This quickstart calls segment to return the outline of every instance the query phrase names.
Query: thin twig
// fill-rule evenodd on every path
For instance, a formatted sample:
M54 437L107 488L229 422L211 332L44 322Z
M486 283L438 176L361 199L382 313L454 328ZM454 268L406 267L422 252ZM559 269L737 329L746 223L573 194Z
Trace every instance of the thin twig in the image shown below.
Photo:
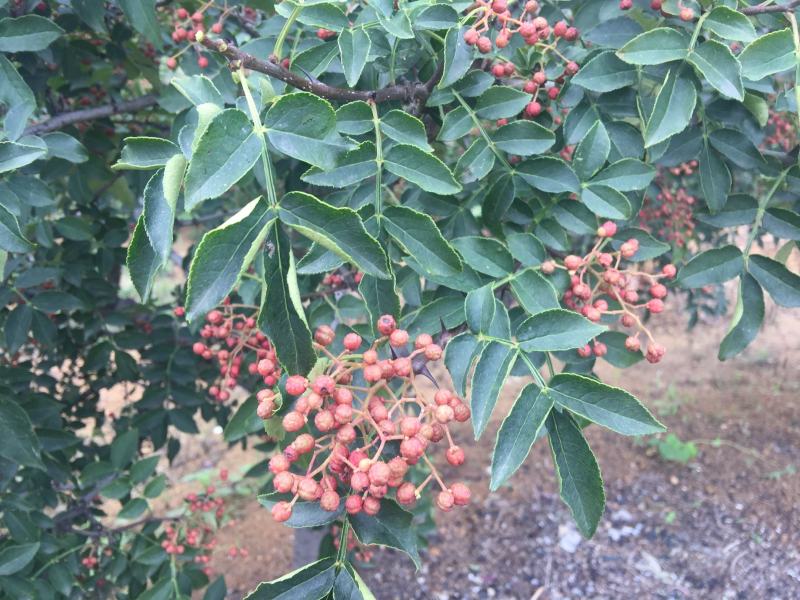
M136 112L155 105L158 99L155 95L150 94L122 102L109 104L86 109L71 111L58 114L40 123L32 125L23 132L27 135L36 135L51 132L76 123L104 118L119 114Z

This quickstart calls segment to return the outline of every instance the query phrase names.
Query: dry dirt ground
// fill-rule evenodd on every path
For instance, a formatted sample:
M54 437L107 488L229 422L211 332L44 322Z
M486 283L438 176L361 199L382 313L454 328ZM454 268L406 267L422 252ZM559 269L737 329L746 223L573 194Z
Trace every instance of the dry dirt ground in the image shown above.
M523 380L508 384L493 422L479 444L472 443L469 428L463 426L459 440L469 453L457 476L471 484L474 500L467 508L438 516L439 529L423 556L423 568L418 572L401 555L382 550L360 569L379 600L504 598L518 600L682 598L800 599L800 318L800 311L770 308L760 337L743 355L722 364L716 360L716 348L726 329L727 320L706 324L687 334L683 315L665 315L655 332L668 351L663 363L621 371L605 365L599 369L604 380L634 392L683 442L693 441L699 453L685 464L664 460L650 439L633 440L593 427L586 433L601 465L607 492L607 512L593 540L582 540L558 496L549 451L542 440L508 486L489 495L487 469L495 432ZM239 519L223 532L213 567L226 575L231 598L239 598L258 583L291 570L292 533L273 523L267 511L251 499L239 502ZM185 473L214 464L240 471L251 465L255 455L237 449L226 452L220 442L208 438L202 448L190 450L182 468ZM247 548L249 559L230 560L225 551L233 544Z

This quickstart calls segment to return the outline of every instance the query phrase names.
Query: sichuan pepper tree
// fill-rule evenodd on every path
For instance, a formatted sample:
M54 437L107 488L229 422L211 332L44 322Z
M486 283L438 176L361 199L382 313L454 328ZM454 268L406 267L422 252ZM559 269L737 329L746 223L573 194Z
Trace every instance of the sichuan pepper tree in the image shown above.
M483 436L504 383L511 375L529 378L498 430L490 463L492 490L509 480L538 440L550 445L561 495L585 536L593 535L604 510L603 479L582 429L595 424L625 435L652 434L664 429L634 396L597 380L596 361L645 369L668 353L648 326L664 310L677 310L671 291L687 290L692 311L729 280L738 290L735 314L718 353L723 360L739 353L755 338L764 315L765 292L781 307L800 306L800 277L785 266L799 236L797 138L798 3L578 1L562 2L285 2L0 1L0 101L4 110L0 159L0 249L3 340L0 396L1 586L8 597L186 597L216 576L209 558L216 528L225 522L230 473L186 496L181 508L161 514L150 503L169 487L164 463L180 455L179 434L198 434L198 420L218 422L230 443L253 443L266 457L246 474L269 479L260 501L288 526L335 526L338 541L319 561L256 589L251 597L371 597L347 553L353 542L397 547L419 564L417 525L432 504L445 512L470 502L470 489L440 469L464 462L464 429ZM755 251L765 235L783 244L770 258ZM111 387L121 391L122 403L112 407L100 395ZM218 577L205 597L222 598L226 584Z

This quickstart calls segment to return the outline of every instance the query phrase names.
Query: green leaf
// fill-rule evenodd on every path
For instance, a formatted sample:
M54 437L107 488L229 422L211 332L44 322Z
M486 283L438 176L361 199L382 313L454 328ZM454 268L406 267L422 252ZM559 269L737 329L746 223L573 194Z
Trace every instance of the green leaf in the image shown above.
M333 168L340 153L349 147L339 136L336 130L336 115L330 104L325 100L311 93L300 92L281 96L272 106L267 113L264 124L267 129L267 137L271 145L284 154L323 169Z
M40 444L27 413L13 400L0 396L0 438L3 442L0 446L0 456L14 463L24 466L45 470L40 457Z
M553 399L546 393L541 392L537 386L531 383L524 387L517 397L512 408L499 429L492 457L490 490L495 491L521 466L529 454L535 442L544 431L544 424L553 406Z
M62 132L54 132L45 135L41 138L46 142L49 157L56 157L77 164L85 162L90 158L85 147L78 140L71 136Z
M195 106L199 106L205 104L211 104L221 109L224 105L223 97L219 90L209 78L203 75L196 75L188 77L175 77L169 82L175 89Z
M727 128L720 128L710 133L708 139L712 146L720 152L727 160L744 169L754 170L759 168L764 165L764 160L759 150L748 137L739 131Z
M701 222L716 227L729 227L743 225L749 225L753 223L756 217L758 203L753 197L743 194L735 194L728 197L727 201L719 211L713 214L709 214L708 211L695 211L695 218Z
M364 581L352 567L348 562L345 567L340 569L337 575L333 590L333 600L375 600L375 597L369 589ZM438 7L445 8L443 5L438 5ZM438 8L435 6L431 7L431 9Z
M251 396L241 404L226 425L223 431L223 437L226 442L234 442L239 440L249 434L263 429L263 421L258 416L256 412L258 401L255 396Z
M631 217L632 209L630 202L625 195L615 189L604 185L590 184L582 190L580 198L584 205L595 214L600 217L617 220L626 220Z
M438 133L437 138L441 141L455 141L460 139L467 135L473 127L474 123L469 112L466 108L459 106L446 114L442 123L442 127Z
M405 252L413 257L429 271L444 276L451 276L460 273L462 269L462 264L458 255L443 237L438 227L431 217L425 214L404 206L395 206L384 209L381 221L387 233L402 247Z
M213 583L208 586L203 596L203 600L225 600L227 593L227 587L225 581L224 575L220 575Z
M394 548L405 552L412 560L418 569L420 565L420 559L417 547L417 535L412 525L413 518L412 514L404 510L395 501L385 498L381 502L381 508L377 515L373 516L367 515L363 512L353 515L349 518L355 535L361 543L369 545L375 544Z
M349 87L355 87L367 62L371 47L371 41L369 36L361 26L353 29L343 29L338 37L338 42L343 71Z
M33 92L14 66L4 55L0 54L0 102L6 106L6 112L3 124L5 128L8 139L15 140L21 136L31 115L36 108L36 100Z
M382 116L380 120L380 128L382 133L393 140L401 144L406 144L415 146L426 152L431 152L432 149L427 141L427 134L424 124L417 118L401 110L395 109Z
M496 299L494 295L492 283L468 292L465 302L465 311L467 324L472 331L476 333L484 333L488 332L495 315L496 305Z
M731 245L727 245L722 247L709 249L693 257L679 272L675 283L685 288L696 288L711 284L722 283L739 275L744 267L742 252L736 247Z
M603 326L593 323L574 311L557 308L537 313L524 321L517 330L517 338L521 349L526 352L541 351L556 351L573 349L582 347L590 340L607 329Z
M512 87L496 85L486 90L478 99L476 103L475 110L476 114L481 118L490 119L511 118L519 114L531 100L531 95Z
M301 178L305 182L315 185L339 188L347 188L365 179L375 176L377 171L376 152L375 145L370 141L366 141L356 148L341 155L335 167L329 170L324 170L312 166Z
M165 166L172 157L181 152L177 145L169 140L160 138L140 136L125 138L123 147L119 161L111 167L115 170L129 169L140 170L146 170Z
M748 273L741 274L736 306L730 328L720 344L718 355L719 360L726 360L735 356L741 352L756 338L764 318L765 310L763 291L754 277Z
M796 240L800 240L800 215L792 211L780 208L768 208L764 214L762 223L765 229L777 237L783 239Z
M0 20L0 52L37 52L45 49L63 34L64 30L53 21L38 15L29 14L16 18L7 17Z
M480 180L487 176L493 167L495 160L495 155L490 147L484 138L480 137L475 139L465 152L461 156L456 164L455 171L456 175L461 183L465 184Z
M179 154L169 160L166 167L156 172L146 185L143 196L144 202L143 216L145 229L152 248L163 264L167 262L171 251L176 207L186 163L185 158Z
M716 6L706 17L703 26L719 36L725 39L748 43L754 40L757 36L755 29L752 23L748 17L726 6Z
M742 68L742 76L748 80L756 81L773 74L789 70L795 65L795 49L791 30L787 28L777 31L773 31L751 42L738 57Z
M238 109L227 109L217 114L200 137L186 173L185 186L185 209L191 210L204 200L217 197L223 194L249 172L260 156L263 145L246 114Z
M533 266L537 266L546 260L547 256L545 248L541 241L532 234L528 233L515 233L507 236L506 242L511 253L515 260L519 261L522 265L528 267Z
M477 236L467 236L454 239L452 243L462 256L466 264L479 272L495 277L503 277L513 271L514 266L512 257L503 244L495 239Z
M558 158L547 156L526 160L517 166L517 171L520 177L531 186L542 191L552 193L572 192L577 193L580 189L580 182L572 168L565 162Z
M418 186L425 191L436 194L447 195L455 194L461 190L461 186L455 179L452 173L444 163L435 156L424 151L415 146L404 144L398 144L390 149L384 158L384 165L388 171Z
M699 159L699 175L705 201L712 213L718 211L724 207L731 187L731 174L722 157L705 142Z
M284 522L284 525L294 528L317 527L327 525L340 518L344 513L344 504L345 498L342 497L338 509L334 511L327 511L323 509L318 502L310 502L300 501L295 503L293 507L292 514L288 520ZM258 495L258 502L269 510L279 501L292 501L292 494L273 493Z
M596 459L584 437L580 428L569 414L552 410L546 422L561 498L569 507L578 528L585 537L590 537L594 534L605 507L605 497L602 478Z
M606 129L602 122L598 120L594 124L588 131L584 137L575 149L572 161L572 167L578 176L583 180L587 180L597 173L607 160L611 146L610 139Z
M205 234L197 247L191 264L188 278L186 307L187 319L192 320L217 306L234 287L242 272L247 268L262 244L275 217L274 213L263 198L257 198L249 203L221 225Z
M625 192L645 189L656 175L656 169L652 166L636 159L630 158L623 158L602 170L591 180L591 184L601 184L621 192Z
M138 32L144 35L149 41L155 45L161 45L161 40L159 24L156 13L156 0L118 0L119 4L128 20Z
M584 65L572 79L572 83L594 92L603 93L612 91L633 85L636 81L637 73L636 68L623 61L612 51L605 51L596 55Z
M15 170L25 166L45 156L47 152L46 146L42 146L5 141L0 142L0 173Z
M688 125L692 117L697 98L695 88L690 79L678 75L680 69L676 68L669 72L659 92L652 112L644 132L645 147L648 148L657 144L684 130Z
M306 374L312 369L316 361L316 356L312 343L312 337L306 321L296 282L296 274L294 270L294 260L288 238L277 224L272 229L269 240L272 248L271 256L265 253L265 272L264 279L266 289L258 318L258 326L271 340L281 365L291 374Z
M790 308L800 307L800 277L790 271L782 264L765 256L757 255L750 255L748 262L748 271L769 294L778 305Z
M348 208L338 208L324 202L309 194L301 192L290 192L283 197L278 208L278 214L281 221L355 265L367 274L386 279L391 277L386 256L377 240L368 234L358 214Z
M621 389L604 384L594 379L574 374L558 374L547 385L555 403L588 420L608 428L623 435L640 435L658 433L666 430L635 397Z
M491 341L483 349L478 358L471 383L470 398L470 405L472 413L472 422L476 440L482 435L488 423L503 386L510 373L517 356L517 350L512 345Z
M534 315L543 311L559 308L558 294L552 284L536 270L530 269L525 269L516 274L510 281L510 287L513 294L523 309L530 315Z
M466 43L462 35L467 28L453 27L447 31L445 38L443 58L444 64L442 76L439 82L438 87L443 89L452 85L463 77L469 70L472 64L473 48Z
M543 153L553 146L555 139L553 132L539 124L532 121L517 120L501 127L493 133L492 139L496 147L510 154L525 156Z
M360 135L368 132L373 129L373 122L371 109L367 103L363 101L356 101L345 104L336 110L336 125L339 132L351 135Z
M117 436L111 444L110 453L111 464L117 469L121 469L130 463L138 452L139 433L138 429L133 428L125 431Z
M711 86L727 97L740 101L744 101L744 90L741 75L741 65L728 46L714 40L708 40L697 47L689 53L688 60L700 73Z
M677 60L681 60L685 58L688 52L688 41L685 35L675 29L662 27L653 29L637 36L624 45L621 49L617 51L617 56L629 64L642 65L655 65Z
M336 575L336 566L333 557L328 557L300 568L272 581L260 583L256 589L245 596L245 600L293 600L298 599L319 600L327 595L333 587Z
M21 230L16 216L9 211L2 203L3 199L0 199L0 249L10 252L21 253L31 251L36 247L26 239ZM2 277L2 273L0 273L0 278Z
M138 218L128 249L126 260L132 282L141 299L141 303L146 303L150 296L154 279L163 264L161 257L157 255L151 245L145 229L144 214Z
M0 576L6 577L18 572L27 566L34 558L38 552L40 547L39 541L34 543L9 545L0 550Z
M597 230L597 216L582 203L566 197L553 207L552 213L554 218L566 229L579 235L593 235Z
M469 378L470 370L472 364L477 356L482 352L484 345L479 339L470 333L464 332L451 339L447 344L445 350L445 365L452 379L455 391L461 396L465 396L467 391L467 382Z

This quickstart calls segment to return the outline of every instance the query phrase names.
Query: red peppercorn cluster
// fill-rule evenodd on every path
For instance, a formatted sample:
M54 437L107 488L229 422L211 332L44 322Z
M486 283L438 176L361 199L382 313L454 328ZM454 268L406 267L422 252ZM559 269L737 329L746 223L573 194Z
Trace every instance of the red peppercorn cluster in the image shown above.
M762 149L778 149L787 152L796 146L798 142L797 128L791 114L777 112L773 110L770 110L768 121L768 132L762 143Z
M173 30L171 36L174 43L189 42L195 42L199 33L206 31L205 18L205 12L209 5L205 5L203 8L190 14L188 10L182 7L178 8L174 13ZM178 59L189 47L194 47L197 57L197 64L200 69L206 69L210 62L204 54L200 45L185 46L185 48L166 60L167 69L174 70L178 67ZM226 9L210 27L211 32L217 34L222 33L227 13Z
M210 562L212 553L218 543L216 532L226 519L226 507L224 499L217 494L217 488L210 484L202 493L188 493L184 499L185 514L163 527L161 546L169 555L185 556L198 565L203 565L203 570L209 577L211 574ZM227 470L221 469L219 473L220 481L224 483L228 478ZM237 549L236 554L246 555L246 549Z
M468 421L471 412L466 404L448 389L439 388L431 398L415 381L416 371L427 363L441 359L442 349L428 334L419 334L411 345L408 332L398 328L392 315L383 315L376 326L381 336L365 351L359 352L364 340L353 331L342 338L343 351L334 355L328 348L336 339L335 331L325 325L317 329L314 336L317 349L327 361L326 367L310 381L298 374L288 377L285 384L286 393L297 397L290 411L282 417L284 431L297 435L282 453L272 457L269 464L275 490L292 496L292 500L277 502L271 510L277 522L289 519L296 501L319 502L323 510L334 511L339 508L342 494L346 496L344 506L349 514L365 513L371 515L379 513L382 498L392 495L402 505L413 505L423 489L433 482L440 488L435 502L444 512L468 503L471 491L462 483L446 484L427 454L440 442L447 441L446 460L455 467L464 463L464 451L454 443L449 428L452 423ZM407 480L409 467L418 464L429 473L419 486ZM271 407L275 399L271 390L262 390L261 401Z
M630 352L638 352L642 346L639 337L642 333L648 340L645 356L650 363L658 363L665 355L665 348L657 343L637 313L646 310L653 314L663 312L668 289L659 280L674 278L677 270L673 264L665 265L658 275L641 270L636 264L629 263L639 248L639 242L634 238L627 240L615 251L604 251L608 239L616 234L617 226L609 220L599 228L597 234L599 239L586 256L569 255L565 257L562 265L550 260L543 263L541 269L546 274L552 273L558 268L566 269L571 276L570 287L564 294L564 306L579 312L590 321L598 322L606 315L617 317L624 328L635 327L637 331L627 338L625 345ZM606 344L596 340L577 350L580 356L586 358L594 355L602 358L607 352Z
M471 14L475 19L472 27L463 34L465 42L476 47L483 54L490 53L495 46L499 49L506 48L514 34L519 34L528 45L538 45L542 55L542 62L539 69L531 74L530 78L517 74L515 65L509 61L500 61L492 66L491 73L498 78L508 78L516 75L524 79L523 90L533 96L521 115L533 119L543 112L543 102L555 100L560 93L560 85L566 77L575 75L579 69L579 64L566 58L555 48L559 38L573 43L579 36L579 31L562 20L552 26L543 16L537 16L540 7L536 0L530 0L523 5L521 13L517 18L513 16L506 0L478 0L471 8ZM544 57L550 52L565 64L563 73L550 83L544 71ZM501 28L493 43L488 34L496 23Z
M693 175L696 171L698 161L691 161L669 170L671 174L679 178L669 184L664 181L665 177L659 177L657 184L660 190L655 197L646 195L639 213L639 223L641 228L656 235L659 239L667 241L678 247L685 247L695 235L694 207L696 199L686 188L686 182L683 178Z
M257 327L255 315L248 316L236 310L250 308L240 305L232 305L228 299L220 309L210 311L205 318L207 322L199 332L204 341L195 342L192 348L194 353L207 360L216 360L219 365L219 379L208 388L209 394L221 403L230 399L230 390L236 387L245 369L248 374L261 377L264 384L270 387L274 386L280 378L281 370L274 351L268 339ZM183 307L178 307L175 311L177 316L184 316Z

